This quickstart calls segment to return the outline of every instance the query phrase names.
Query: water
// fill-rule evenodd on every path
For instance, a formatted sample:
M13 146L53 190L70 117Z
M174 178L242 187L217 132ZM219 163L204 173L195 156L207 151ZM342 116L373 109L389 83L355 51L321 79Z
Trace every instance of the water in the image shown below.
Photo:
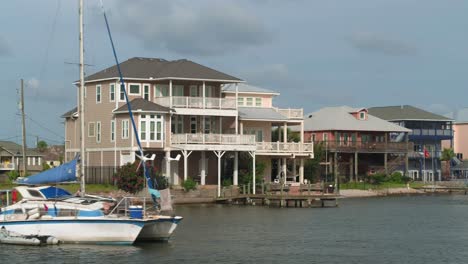
M209 205L179 206L176 213L185 217L170 243L139 244L131 246L66 245L42 247L29 247L0 245L0 263L153 263L347 263L468 263L468 196L413 196L411 197L394 197L341 200L338 208L313 209L295 208L279 208Z

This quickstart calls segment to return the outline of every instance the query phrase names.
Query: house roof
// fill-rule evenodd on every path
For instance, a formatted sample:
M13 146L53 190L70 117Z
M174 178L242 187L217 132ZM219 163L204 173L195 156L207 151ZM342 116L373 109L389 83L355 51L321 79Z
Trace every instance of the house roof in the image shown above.
M346 106L342 106L340 107L326 107L310 114L304 120L304 130L307 131L363 131L386 132L410 132L411 130L405 128L379 118L367 113L367 120L359 120L350 113L355 113L360 110L366 110L362 108L353 108Z
M259 93L266 94L279 95L279 93L268 89L244 83L239 83L240 84L237 84L239 93ZM236 84L229 83L231 84L224 84L222 87L222 91L225 93L235 93L236 91Z
M451 121L451 119L444 116L432 113L409 105L404 105L400 106L373 107L368 109L370 114L389 121L408 120L445 121Z
M468 123L468 107L466 107L456 111L448 113L449 114L443 115L446 116L456 121L454 122L456 123Z
M61 115L62 118L69 118L76 113L77 113L78 110L77 107L74 107L74 108Z
M266 108L246 107L239 107L238 110L239 114L239 118L242 120L259 120L280 121L287 121L288 119L287 117L283 115L278 112L273 108Z
M142 98L135 98L137 99L133 99L130 103L132 112L133 111L138 111L147 112L164 113L168 113L172 110L170 108L151 102ZM126 104L113 111L115 113L126 113L128 112L128 108L127 104Z
M17 156L22 156L23 152L22 151L22 146L16 143L9 141L0 141L0 149L3 149L8 152L12 155ZM26 148L26 155L29 156L43 156L43 155L36 151L28 148L27 150Z
M242 82L242 80L238 78L199 64L189 60L184 59L169 61L158 58L151 58L133 57L119 64L124 78L133 79L193 79L229 82ZM84 81L92 81L104 79L118 78L119 76L118 70L116 65L110 67L86 77Z

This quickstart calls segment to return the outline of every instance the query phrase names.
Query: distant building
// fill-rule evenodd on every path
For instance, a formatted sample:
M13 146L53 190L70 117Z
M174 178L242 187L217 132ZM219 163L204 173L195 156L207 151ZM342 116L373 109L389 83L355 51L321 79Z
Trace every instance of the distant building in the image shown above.
M64 145L52 145L47 148L42 154L44 155L43 157L44 163L45 163L52 168L58 166L62 164L64 160L64 154L65 148L64 150Z
M432 176L439 180L442 180L441 167L441 161L442 141L449 141L449 146L453 146L453 126L452 128L453 119L426 111L409 105L396 106L378 107L369 108L369 113L383 119L394 123L412 130L409 134L409 141L413 143L414 147L413 151L410 155L409 162L409 167L410 176L415 179L420 179L424 181L432 180Z
M452 168L453 176L457 178L468 178L468 108L463 108L453 112L446 114L446 116L454 120L453 127L453 148L457 158L456 162L452 162ZM450 147L450 141L445 141L443 145L446 147Z
M346 106L339 107L329 107L323 108L306 116L304 123L304 137L306 142L311 141L322 145L327 155L328 166L329 166L328 172L344 176L350 181L356 181L369 174L381 173L385 173L389 174L398 170L404 173L405 169L404 165L409 152L413 146L406 141L408 134L411 130L370 115L366 108L353 108Z
M15 170L22 170L23 158L22 146L13 142L9 141L0 141L0 174L4 174L7 172ZM38 172L42 170L42 166L43 156L42 154L32 149L26 149L26 167L29 172Z

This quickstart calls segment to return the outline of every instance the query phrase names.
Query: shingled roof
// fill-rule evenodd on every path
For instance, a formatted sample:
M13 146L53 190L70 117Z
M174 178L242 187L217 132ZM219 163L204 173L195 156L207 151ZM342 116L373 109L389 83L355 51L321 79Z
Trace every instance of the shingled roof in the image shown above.
M380 118L388 121L411 120L441 121L452 121L452 119L417 108L409 105L404 105L400 106L396 106L376 107L368 108L369 114L373 115Z
M164 113L168 113L172 110L170 108L151 102L142 98L135 98L137 99L133 99L130 103L132 112L133 111L137 111L141 110L143 112ZM128 112L128 108L127 104L125 104L113 112L116 113L126 113Z
M158 58L149 58L135 57L123 62L119 64L124 78L133 79L194 79L211 81L232 82L244 82L238 78L185 59L170 61ZM86 77L84 81L91 81L105 79L118 78L119 76L117 66L115 65Z
M0 141L0 149L3 149L12 155L17 156L22 156L22 146L16 143L9 141ZM36 151L28 148L27 150L26 148L26 156L43 156L43 155Z
M73 114L77 113L78 110L77 107L74 107L74 108L68 111L61 116L63 118L68 118L72 117Z
M237 88L239 93L257 93L266 94L279 95L279 93L268 89L244 83L238 83ZM236 84L226 84L222 86L222 91L225 93L235 93L236 91Z

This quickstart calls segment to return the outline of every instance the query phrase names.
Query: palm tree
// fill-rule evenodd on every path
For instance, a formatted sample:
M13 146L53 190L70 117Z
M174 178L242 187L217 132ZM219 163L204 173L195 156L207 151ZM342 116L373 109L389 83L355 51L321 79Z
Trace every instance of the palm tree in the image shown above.
M446 177L448 178L450 175L450 161L457 155L453 152L455 151L451 148L444 148L441 154L441 160L446 162Z

